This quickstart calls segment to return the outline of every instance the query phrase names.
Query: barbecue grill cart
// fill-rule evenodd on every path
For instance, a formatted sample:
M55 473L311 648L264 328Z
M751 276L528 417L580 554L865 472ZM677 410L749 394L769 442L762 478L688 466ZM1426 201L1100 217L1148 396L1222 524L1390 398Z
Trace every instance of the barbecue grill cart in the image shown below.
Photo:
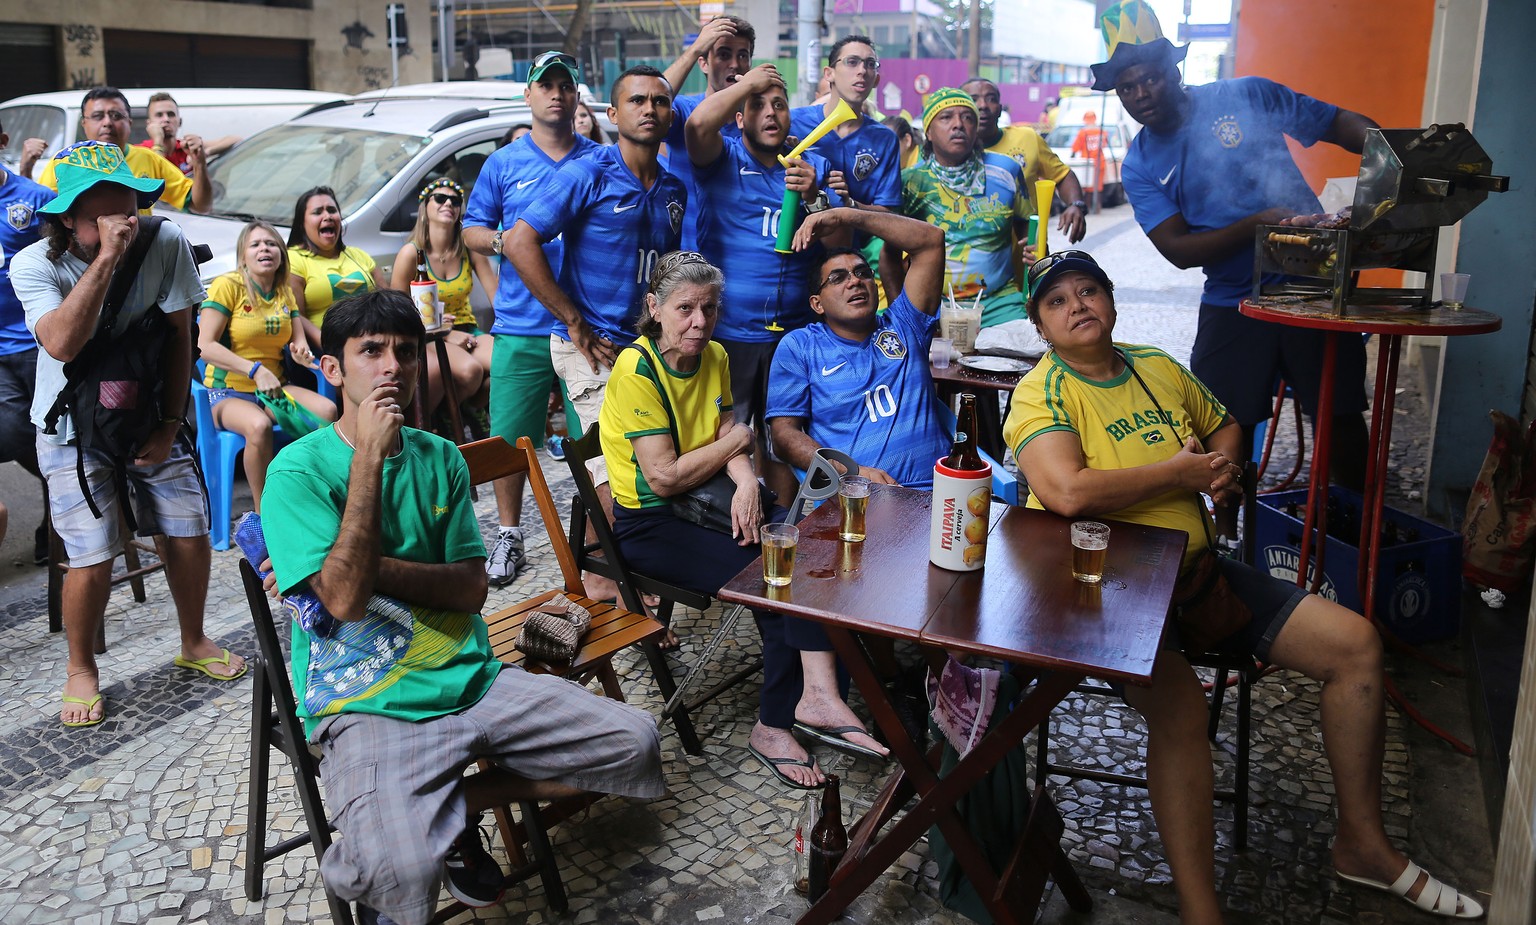
M1453 225L1486 199L1488 193L1508 190L1508 177L1491 175L1492 161L1464 125L1459 123L1419 129L1368 129L1352 209L1343 227L1261 225L1256 229L1254 301L1331 299L1334 313L1343 315L1347 306L1369 304L1429 308L1440 227ZM1416 271L1425 275L1419 288L1361 287L1357 271L1376 268ZM1291 279L1265 285L1264 275L1285 274Z

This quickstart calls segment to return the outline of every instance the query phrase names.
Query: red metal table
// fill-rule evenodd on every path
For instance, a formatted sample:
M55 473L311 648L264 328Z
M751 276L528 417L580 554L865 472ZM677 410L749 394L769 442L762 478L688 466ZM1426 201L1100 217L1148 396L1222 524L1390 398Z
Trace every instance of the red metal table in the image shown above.
M1359 551L1362 565L1357 571L1358 591L1365 616L1382 628L1375 609L1375 591L1381 540L1381 524L1402 336L1407 335L1434 336L1459 336L1489 333L1500 329L1503 319L1491 313L1471 308L1454 310L1436 306L1428 309L1387 305L1349 305L1342 315L1334 313L1331 300L1278 297L1243 301L1239 310L1246 316L1275 323L1327 332L1318 408L1332 408L1335 360L1339 337L1369 334L1379 337L1377 365L1368 439L1367 466L1362 504ZM1316 418L1307 507L1297 572L1298 585L1306 586L1308 574L1312 575L1312 591L1316 591L1324 577L1327 490L1333 416L1319 413ZM1405 700L1388 678L1387 691L1413 719L1468 755L1473 749L1434 727ZM1317 562L1311 565L1314 542Z
M933 825L939 825L969 879L999 925L1032 922L1048 876L1054 878L1073 908L1086 912L1092 905L1060 845L1063 824L1045 788L1037 789L1024 833L1001 874L989 862L955 810L955 803L1004 758L1085 675L1146 686L1150 678L1187 537L1180 531L1117 523L1107 557L1105 587L1089 588L1071 578L1069 520L1041 511L994 506L986 569L970 573L951 572L929 565L927 530L930 493L877 484L868 505L868 541L846 544L837 538L838 506L824 505L802 521L792 584L778 589L764 586L760 560L751 564L719 591L720 600L814 620L823 625L901 765L851 832L850 848L826 895L800 918L801 925L831 922ZM1029 672L1035 682L1006 720L999 724L944 778L938 778L940 748L924 754L904 729L871 661L854 633L871 633L964 653L1002 658ZM914 792L920 799L882 835L881 831Z

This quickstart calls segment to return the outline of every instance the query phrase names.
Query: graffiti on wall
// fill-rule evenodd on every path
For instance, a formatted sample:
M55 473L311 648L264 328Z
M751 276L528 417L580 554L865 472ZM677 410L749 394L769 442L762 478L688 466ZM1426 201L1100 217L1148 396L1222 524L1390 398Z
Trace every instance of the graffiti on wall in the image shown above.
M74 70L70 74L70 90L84 90L98 86L95 67L86 67Z
M374 33L361 21L357 20L339 30L345 38L344 50L354 50L365 51L364 40L374 37Z
M71 53L80 57L91 57L96 45L100 43L100 35L96 26L92 24L65 24L64 29L65 42L71 47Z
M389 81L391 69L376 66L361 65L357 67L356 72L366 85L368 89L378 89L386 85Z

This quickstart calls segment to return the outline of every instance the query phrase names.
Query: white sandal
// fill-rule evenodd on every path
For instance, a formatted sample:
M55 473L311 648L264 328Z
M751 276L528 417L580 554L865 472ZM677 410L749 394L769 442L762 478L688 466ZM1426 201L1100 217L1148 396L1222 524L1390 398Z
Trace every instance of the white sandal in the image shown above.
M1430 874L1410 860L1401 875L1391 885L1367 878L1352 876L1336 871L1339 878L1352 883L1391 893L1411 903L1421 910L1439 916L1460 919L1478 919L1484 915L1484 909L1480 903ZM1407 895L1419 878L1422 873L1427 878L1416 900L1408 900Z

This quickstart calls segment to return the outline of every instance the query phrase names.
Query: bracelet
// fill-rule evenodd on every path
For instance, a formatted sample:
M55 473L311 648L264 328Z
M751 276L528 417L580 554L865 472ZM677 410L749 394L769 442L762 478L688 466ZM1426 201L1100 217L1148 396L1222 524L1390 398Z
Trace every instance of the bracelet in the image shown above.
M258 371L262 368L262 364L260 361L256 361L251 368L246 377L253 379Z
M162 416L159 422L161 425L168 424L175 424L179 426L182 420L178 417L166 417Z

